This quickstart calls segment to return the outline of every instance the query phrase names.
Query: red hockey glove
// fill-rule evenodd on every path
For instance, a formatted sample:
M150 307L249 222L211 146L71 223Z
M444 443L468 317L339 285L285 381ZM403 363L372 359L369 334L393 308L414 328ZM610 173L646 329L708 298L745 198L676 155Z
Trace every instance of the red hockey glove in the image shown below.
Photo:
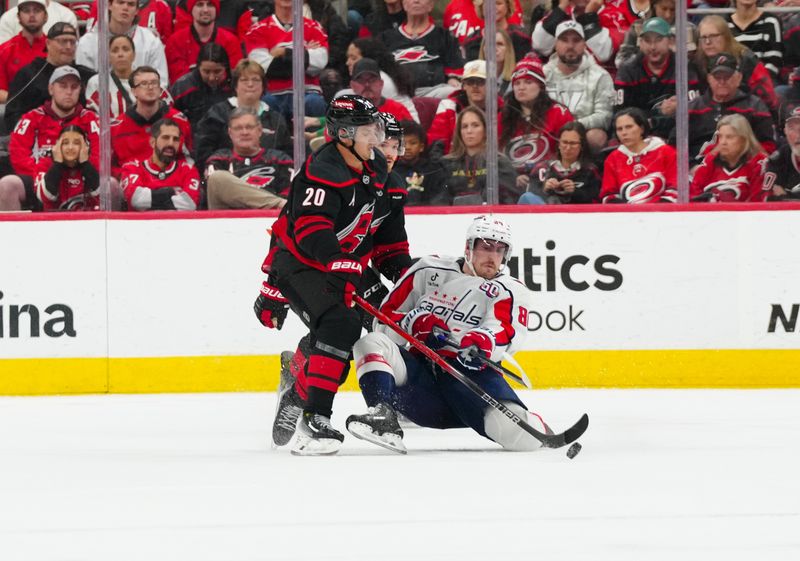
M414 337L424 343L433 350L438 350L445 346L450 330L446 323L439 317L429 312L417 309L408 313L404 319L405 329Z
M281 329L288 313L289 307L288 301L279 290L265 281L262 285L261 291L254 304L254 310L257 318L265 327L272 328Z
M479 356L490 359L493 348L493 343L492 339L488 334L478 331L468 331L462 338L460 344L460 349L457 359L460 364L469 369L474 370L482 370L485 366Z
M363 271L363 267L356 257L348 254L340 254L332 259L327 265L327 274L326 279L327 287L327 291L336 297L342 299L347 307L353 307L353 295L358 288Z

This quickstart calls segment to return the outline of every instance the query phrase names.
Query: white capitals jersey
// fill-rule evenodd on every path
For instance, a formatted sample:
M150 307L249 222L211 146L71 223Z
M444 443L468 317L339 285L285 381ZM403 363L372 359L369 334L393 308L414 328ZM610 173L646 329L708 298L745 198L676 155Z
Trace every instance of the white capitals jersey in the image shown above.
M451 339L459 342L466 332L477 330L489 335L494 342L491 360L500 361L504 352L512 353L521 348L527 334L527 321L529 302L529 289L512 277L504 274L490 280L464 274L461 270L462 260L446 257L426 256L417 261L397 283L381 304L381 310L410 332L410 323L422 312L431 312L446 322L451 331ZM403 344L403 340L387 327L380 324L376 329L389 335L397 344ZM455 348L446 346L441 354L453 356Z

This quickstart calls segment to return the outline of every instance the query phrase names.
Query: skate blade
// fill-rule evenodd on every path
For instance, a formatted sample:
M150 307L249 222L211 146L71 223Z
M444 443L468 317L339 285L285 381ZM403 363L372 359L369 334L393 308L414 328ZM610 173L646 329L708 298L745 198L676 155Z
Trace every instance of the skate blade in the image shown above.
M366 424L354 421L347 425L347 430L354 436L358 438L377 445L389 450L402 454L407 454L407 450L401 437L391 434L378 435L373 432L370 427Z
M320 456L333 455L337 453L341 447L341 442L335 439L314 439L304 436L298 436L297 442L291 451L291 455L302 456Z

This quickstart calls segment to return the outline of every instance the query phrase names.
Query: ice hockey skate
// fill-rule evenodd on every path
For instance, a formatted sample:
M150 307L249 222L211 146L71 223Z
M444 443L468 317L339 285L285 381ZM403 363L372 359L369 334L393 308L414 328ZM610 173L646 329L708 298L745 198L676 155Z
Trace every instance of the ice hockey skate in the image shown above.
M296 430L298 420L302 411L303 403L294 386L295 378L290 371L290 364L294 353L285 350L281 355L281 366L279 386L277 394L278 402L273 423L272 438L273 446L283 446L289 443Z
M299 422L297 430L298 434L296 444L290 452L294 455L332 455L338 452L344 439L344 435L332 427L330 418L316 413L304 412Z
M347 430L356 437L395 452L406 454L407 450L403 442L403 431L400 426L397 415L393 408L384 402L370 408L366 414L349 416L346 422Z

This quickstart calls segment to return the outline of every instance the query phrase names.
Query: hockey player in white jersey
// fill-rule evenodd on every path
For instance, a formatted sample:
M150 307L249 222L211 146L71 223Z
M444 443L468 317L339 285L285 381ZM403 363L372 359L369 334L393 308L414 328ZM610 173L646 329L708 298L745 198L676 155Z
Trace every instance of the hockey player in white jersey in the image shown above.
M479 216L468 227L463 258L423 257L407 271L384 300L380 309L410 334L434 350L463 372L486 392L541 432L552 433L537 414L531 413L502 376L485 365L478 354L498 363L504 353L511 353L520 348L527 334L528 290L522 283L502 272L513 248L510 227L503 219L492 216ZM470 427L508 450L531 450L541 448L541 443L488 405L455 378L441 371L418 352L401 347L403 340L386 326L377 324L375 330L357 341L353 352L359 384L369 409L365 415L350 415L346 422L348 431L357 437L401 453L406 453L402 430L397 420L398 412L420 426L442 429Z

